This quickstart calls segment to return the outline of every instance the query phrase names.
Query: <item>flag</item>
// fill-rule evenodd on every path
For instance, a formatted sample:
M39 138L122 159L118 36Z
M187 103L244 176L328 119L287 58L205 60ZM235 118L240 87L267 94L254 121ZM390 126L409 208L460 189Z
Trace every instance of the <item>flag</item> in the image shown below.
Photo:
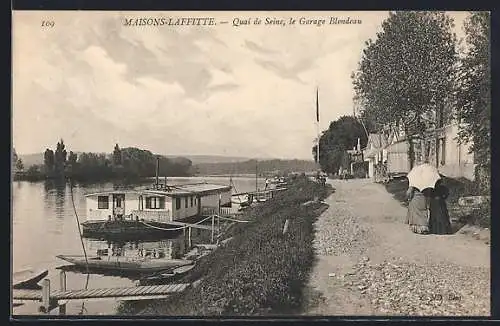
M317 88L316 105L316 117L318 124L319 122L319 92Z

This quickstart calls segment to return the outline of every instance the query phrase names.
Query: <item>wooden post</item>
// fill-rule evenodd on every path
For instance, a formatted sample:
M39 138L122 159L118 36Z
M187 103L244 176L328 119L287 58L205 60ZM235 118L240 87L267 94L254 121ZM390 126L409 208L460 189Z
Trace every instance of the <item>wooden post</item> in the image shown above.
M286 219L283 230L283 234L286 234L288 230L289 226L289 219Z
M211 243L215 242L214 241L214 230L215 224L214 226L215 222L215 215L212 215L211 234Z
M62 291L66 291L67 282L66 281L66 274L64 270L61 270L60 273L60 290ZM59 305L59 315L65 315L66 313L66 303Z
M48 279L44 279L42 282L42 308L44 309L43 311L48 314L50 313L50 280Z
M192 242L191 233L192 229L190 226L188 229L188 247L190 250L192 246Z

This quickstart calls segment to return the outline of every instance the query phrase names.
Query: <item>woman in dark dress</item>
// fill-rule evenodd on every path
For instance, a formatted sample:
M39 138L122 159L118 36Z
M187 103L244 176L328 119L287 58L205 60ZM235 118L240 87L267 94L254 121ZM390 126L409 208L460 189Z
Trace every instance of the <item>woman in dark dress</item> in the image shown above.
M429 232L433 234L448 234L452 233L450 219L447 207L446 200L449 195L449 191L447 187L443 185L441 180L438 180L432 192L430 203L430 211L429 228Z
M409 187L407 191L408 209L405 223L408 224L411 231L418 234L429 234L429 213L430 197L432 192L430 188L425 189L422 191L417 190L419 189L413 187Z

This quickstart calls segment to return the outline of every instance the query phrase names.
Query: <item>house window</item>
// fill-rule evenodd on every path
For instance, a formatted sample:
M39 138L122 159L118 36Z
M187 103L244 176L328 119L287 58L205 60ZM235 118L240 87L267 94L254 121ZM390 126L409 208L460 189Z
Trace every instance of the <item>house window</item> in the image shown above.
M193 207L193 197L190 197L190 206Z
M143 200L143 196L139 196L139 205L138 209L141 210L145 209L144 208Z
M165 209L165 198L163 197L146 197L146 209Z
M116 206L117 208L121 208L122 206L122 198L120 197L116 197Z
M444 138L440 139L441 145L440 150L441 148L441 165L445 165L446 163L446 140L447 139Z
M98 209L109 209L109 197L107 196L98 196Z
M176 208L177 210L181 208L181 198L176 198Z

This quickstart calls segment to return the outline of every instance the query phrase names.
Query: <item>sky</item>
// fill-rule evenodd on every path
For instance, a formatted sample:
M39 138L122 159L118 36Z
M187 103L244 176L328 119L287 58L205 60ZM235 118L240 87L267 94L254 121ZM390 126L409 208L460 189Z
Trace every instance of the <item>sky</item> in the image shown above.
M327 129L331 121L353 113L351 73L357 68L366 41L375 36L388 12L131 12L65 11L51 12L23 11L13 13L12 114L13 145L18 154L38 153L55 146L59 139L63 139L68 150L94 152L112 152L115 142L121 147L135 147L166 155L220 155L265 158L312 159L311 151L317 132L315 111L317 86L319 90L320 130ZM125 18L214 17L217 24L213 26L124 26ZM264 25L266 17L298 20L295 25ZM235 18L253 20L258 17L262 19L262 25L232 26ZM460 38L465 12L451 12L456 24L455 31ZM298 24L301 17L328 20L324 26ZM327 24L330 17L342 19L361 20L360 24ZM55 22L53 27L42 27L42 21Z

